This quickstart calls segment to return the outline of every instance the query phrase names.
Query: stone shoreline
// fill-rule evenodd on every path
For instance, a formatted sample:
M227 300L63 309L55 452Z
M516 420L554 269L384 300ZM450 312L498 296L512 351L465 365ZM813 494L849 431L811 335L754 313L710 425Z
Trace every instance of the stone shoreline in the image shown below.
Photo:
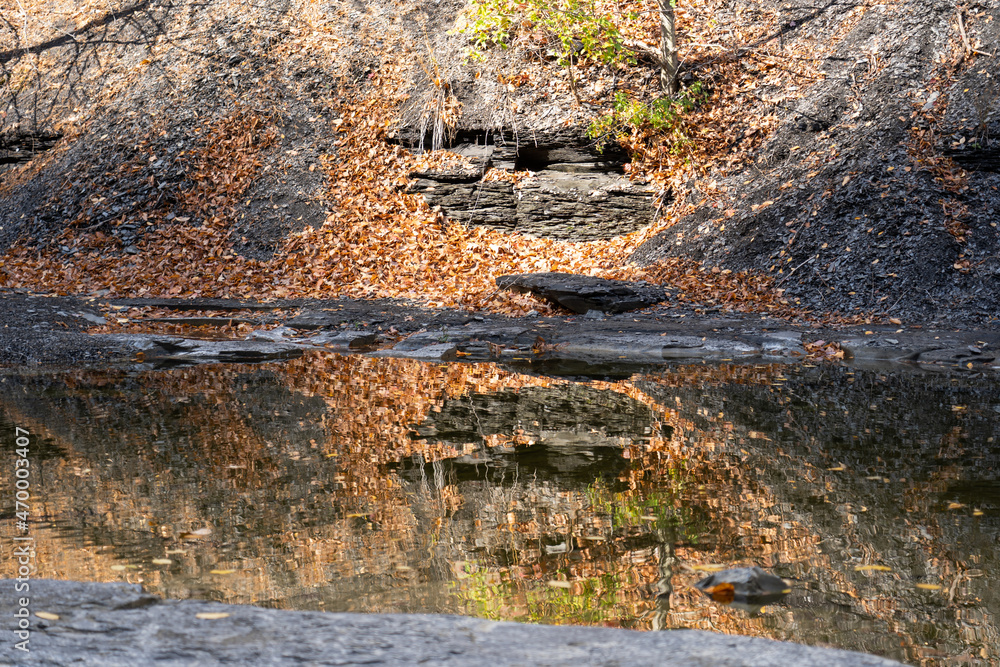
M132 584L33 580L27 593L15 593L15 580L0 580L0 602L12 620L20 596L29 595L29 652L16 651L12 632L0 656L0 666L40 667L69 665L113 667L241 664L246 665L446 665L450 666L563 665L639 665L719 667L769 667L779 665L802 667L891 667L902 663L860 653L762 639L689 630L646 632L594 627L542 626L494 622L461 616L300 612L189 600L163 600Z
M569 361L590 364L651 364L711 361L726 362L796 362L809 357L817 340L832 343L843 352L843 362L856 366L1000 371L1000 330L890 325L826 328L743 314L708 315L661 306L609 316L598 312L560 317L510 317L450 310L431 310L388 301L278 301L265 304L221 300L141 299L103 301L0 291L0 365L17 366L137 363L137 353L142 352L144 366L161 363L248 362L295 357L310 349L412 358L430 361L500 362ZM86 334L88 328L103 322L102 302L117 306L147 305L175 309L178 317L162 318L173 322L206 325L232 323L231 318L186 317L191 310L250 311L253 315L242 320L262 325L245 340L200 340L153 334ZM295 316L271 314L295 310Z

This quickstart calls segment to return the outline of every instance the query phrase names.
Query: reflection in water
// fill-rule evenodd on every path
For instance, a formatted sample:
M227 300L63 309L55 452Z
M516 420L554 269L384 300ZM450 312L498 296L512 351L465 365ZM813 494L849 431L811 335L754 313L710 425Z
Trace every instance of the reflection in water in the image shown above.
M791 592L790 584L782 579L756 566L751 567L733 568L713 573L693 585L715 601L759 614L765 605L778 602Z
M494 365L430 365L411 361L316 354L282 364L0 376L0 429L9 434L15 424L32 432L32 484L39 577L140 582L155 593L285 608L373 612L446 612L531 622L595 624L648 630L687 627L816 643L875 653L915 664L996 664L999 660L1000 445L995 441L1000 403L990 378L774 366L686 366L650 369L621 379L543 377ZM747 610L708 599L693 585L721 569L757 565L793 583L781 601ZM12 518L4 517L0 538L15 534ZM4 468L0 482L11 489L10 469ZM13 564L5 560L0 575L12 576Z

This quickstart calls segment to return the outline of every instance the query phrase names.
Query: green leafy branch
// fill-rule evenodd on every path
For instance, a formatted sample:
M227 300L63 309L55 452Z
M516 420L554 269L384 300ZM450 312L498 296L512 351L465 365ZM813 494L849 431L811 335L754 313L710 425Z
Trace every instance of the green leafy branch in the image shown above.
M472 0L465 11L465 22L457 31L468 36L472 45L468 55L474 59L482 59L487 49L495 46L504 49L509 48L520 35L540 32L553 45L560 66L566 67L571 90L578 104L580 102L573 73L574 58L588 58L607 64L632 62L631 52L625 48L621 34L610 16L598 13L594 0Z
M647 103L632 99L624 92L620 91L615 94L611 111L595 119L588 129L587 135L599 143L623 142L627 139L642 139L646 141L666 138L672 150L678 150L686 143L690 141L684 129L684 115L708 100L708 94L700 82L696 82L678 94L659 98Z

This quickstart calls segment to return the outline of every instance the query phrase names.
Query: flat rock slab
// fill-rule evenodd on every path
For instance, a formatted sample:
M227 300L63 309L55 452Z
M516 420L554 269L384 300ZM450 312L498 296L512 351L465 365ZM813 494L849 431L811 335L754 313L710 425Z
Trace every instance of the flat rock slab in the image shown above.
M599 336L583 335L573 337L564 342L557 342L545 353L551 358L579 359L604 362L622 360L633 362L660 363L668 360L713 359L727 359L732 360L749 357L785 357L803 352L799 336L765 335L698 335L621 334L609 332Z
M644 283L606 279L565 273L549 272L539 273L507 275L498 277L495 282L499 288L524 293L528 292L578 313L597 311L614 314L642 308L667 300L668 293L665 288Z
M373 353L372 356L378 356L406 358L428 361L454 361L460 358L459 349L455 343L437 343L414 349L390 349Z
M997 368L1000 355L1000 337L991 332L964 333L931 331L924 334L881 332L877 335L844 337L839 342L848 359L855 362L906 362L921 365L940 365L973 368Z
M15 593L13 580L0 580L0 604L12 617L21 606L17 598L28 597L27 612L30 618L29 653L14 649L15 635L9 632L0 665L47 666L68 665L113 667L205 665L446 665L450 666L565 665L630 665L748 667L791 665L798 667L891 667L901 663L868 655L755 638L692 631L642 632L596 627L542 626L492 622L468 617L427 615L373 615L286 611L190 600L163 600L143 592L138 585L122 583L87 583L41 580L30 581L30 591ZM42 611L59 617L48 621L34 615Z
M239 310L266 311L296 307L299 302L294 300L281 300L265 303L229 299L201 298L196 299L178 298L136 298L134 299L111 299L106 302L113 306L165 308L175 310Z
M185 363L234 362L254 362L294 358L303 355L303 346L290 343L261 340L221 340L217 341L174 337L124 334L107 336L117 341L129 343L143 354L144 359L151 361L169 361Z

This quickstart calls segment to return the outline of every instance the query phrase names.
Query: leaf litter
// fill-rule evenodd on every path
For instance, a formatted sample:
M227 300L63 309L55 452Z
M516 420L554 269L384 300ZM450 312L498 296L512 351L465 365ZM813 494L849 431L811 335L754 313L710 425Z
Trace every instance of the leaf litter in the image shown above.
M288 235L270 259L249 258L235 251L234 229L247 194L264 169L263 153L274 150L280 139L265 104L232 103L228 112L199 123L197 144L175 157L193 186L173 189L174 201L148 200L108 222L95 219L107 192L96 186L89 196L95 207L81 210L51 244L39 247L24 239L8 249L0 269L0 285L70 294L98 294L104 297L344 298L394 298L439 308L458 308L521 315L531 311L553 315L558 309L533 297L496 290L495 277L509 273L554 271L667 284L677 288L676 304L706 309L764 313L771 316L843 322L872 321L867 315L844 318L810 312L786 298L780 280L761 272L720 270L683 257L671 257L642 268L628 262L634 250L695 208L679 196L650 228L611 240L582 243L532 238L451 223L418 196L405 192L409 172L455 157L443 154L417 156L388 141L400 106L406 99L413 62L397 57L383 63L359 85L343 87L325 132L334 137L335 155L321 155L319 163L327 184L328 215L323 223ZM639 127L624 140L634 157L629 172L663 186L682 190L693 177L711 205L729 217L731 203L708 176L712 169L730 170L766 140L780 121L776 113L761 113L802 95L800 84L822 77L817 66L834 42L818 50L797 46L779 53L763 47L781 24L779 13L754 11L752 17L733 16L723 25L708 21L719 3L694 0L677 8L685 58L708 86L712 100L683 118L681 131L695 138L680 148ZM286 52L329 52L343 40L324 27L325 18L313 8ZM623 26L623 34L637 42L655 42L655 21L645 3L635 3L642 20ZM526 88L558 85L561 72L551 62L523 72ZM593 63L580 64L581 87L599 96L609 73ZM155 127L136 147L134 162L120 165L122 173L138 173L157 140ZM132 246L107 231L110 227L137 223L147 230ZM135 327L140 311L105 328ZM741 136L732 136L735 118L745 119ZM519 174L490 173L487 179L524 177Z

